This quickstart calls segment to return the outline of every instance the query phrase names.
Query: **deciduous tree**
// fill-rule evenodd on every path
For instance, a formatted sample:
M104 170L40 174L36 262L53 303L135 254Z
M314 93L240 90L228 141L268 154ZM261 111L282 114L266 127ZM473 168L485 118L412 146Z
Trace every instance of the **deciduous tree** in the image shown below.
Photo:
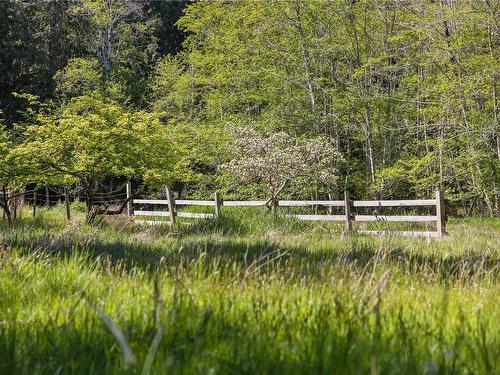
M270 196L266 204L272 209L276 208L280 194L287 185L294 183L299 186L320 187L331 189L335 186L338 178L338 169L343 160L333 144L323 137L318 137L307 139L296 139L283 132L274 133L264 136L255 130L249 129L235 129L235 138L233 152L234 158L222 168L236 181L241 184L247 184L251 182L264 183L267 187Z

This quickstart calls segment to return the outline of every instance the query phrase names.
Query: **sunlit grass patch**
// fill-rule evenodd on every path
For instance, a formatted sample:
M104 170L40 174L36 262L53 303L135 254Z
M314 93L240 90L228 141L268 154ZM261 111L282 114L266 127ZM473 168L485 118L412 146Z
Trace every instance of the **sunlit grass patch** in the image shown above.
M227 211L220 219L199 221L190 226L136 226L125 218L106 218L93 227L85 225L83 213L75 213L73 222L65 223L64 207L40 209L40 216L33 221L26 212L23 220L11 227L1 224L0 288L0 372L5 373L145 373L208 373L366 373L375 369L380 373L492 373L499 372L500 362L498 285L500 267L498 234L495 221L450 221L450 234L442 239L359 236L346 236L325 224L293 221L256 209Z

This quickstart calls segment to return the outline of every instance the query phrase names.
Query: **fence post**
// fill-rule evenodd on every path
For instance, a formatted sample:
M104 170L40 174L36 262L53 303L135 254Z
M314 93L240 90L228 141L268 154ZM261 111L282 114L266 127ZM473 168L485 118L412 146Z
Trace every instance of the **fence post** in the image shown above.
M441 237L445 234L446 234L446 222L445 211L444 198L443 193L439 190L437 191L436 192L436 216L437 220L436 224L438 236Z
M221 216L221 212L222 200L221 202L220 194L217 192L215 192L215 197L214 195L215 203L215 217L218 218Z
M49 205L50 203L50 196L49 189L48 185L45 185L45 205Z
M67 187L64 187L64 195L66 210L67 221L71 220L70 213L70 205L68 189Z
M175 200L173 196L172 192L169 187L166 187L166 193L167 197L168 205L170 220L170 224L174 225L175 223Z
M18 216L22 218L22 212L25 204L26 196L26 190L24 189L21 190L22 195L19 198L19 212Z
M36 216L36 208L37 198L37 194L36 187L33 193L33 218L37 217Z
M349 194L347 190L344 193L344 197L345 217L345 232L349 234L352 232L352 225L351 206L351 202L349 198Z
M133 209L132 192L132 188L131 181L129 180L126 185L126 197L128 201L127 204L127 217L130 218L133 216Z
M13 204L13 211L12 209L14 221L15 220L19 217L22 217L22 211L24 203L25 190L24 189L20 189L17 194L18 194L20 194L11 200ZM12 195L16 194L13 190Z

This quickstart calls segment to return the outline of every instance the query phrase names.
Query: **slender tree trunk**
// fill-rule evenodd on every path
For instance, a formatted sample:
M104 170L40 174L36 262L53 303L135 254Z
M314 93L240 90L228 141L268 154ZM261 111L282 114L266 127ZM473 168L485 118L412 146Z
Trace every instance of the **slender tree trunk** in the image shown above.
M49 52L49 77L52 90L54 85L53 77L58 69L58 64L60 49L61 38L60 31L60 19L61 13L59 7L60 7L59 0L51 0L47 5L49 9L50 19L49 27L50 29L48 46Z
M497 76L495 73L492 77L492 97L493 107L494 127L493 131L496 144L496 149L497 157L500 161L500 125L498 104L497 81ZM493 59L493 48L492 33L490 25L488 28L488 40L490 55Z
M109 24L104 30L104 36L102 50L103 76L105 80L109 79L111 72L111 65L113 48L112 47L112 28Z
M500 123L498 117L497 95L497 91L496 82L494 82L493 85L493 99L494 107L495 121L494 136L496 144L496 151L497 157L500 161Z
M13 223L13 220L12 215L10 209L10 208L7 203L4 208L4 213L7 220L7 222L9 225Z
M376 176L374 157L372 142L372 130L371 123L370 104L365 101L364 105L365 127L365 132L367 148L367 156L369 163L370 169L371 183L375 182Z
M482 184L478 182L474 172L475 168L480 176L480 167L477 162L474 153L474 149L471 143L472 136L470 132L470 126L465 108L465 100L462 96L461 99L460 110L466 131L467 148L472 155L471 161L472 165L471 172L471 178L473 183L482 193L484 201L488 209L490 216L494 216L494 211L488 193ZM459 76L460 88L462 85L461 76L459 72Z
M300 45L302 56L303 61L306 74L306 81L310 98L311 108L314 114L316 111L316 98L313 86L310 62L310 56L306 44L305 35L302 23L301 14L301 4L297 0L295 9L297 18L296 25L297 30L299 33Z
M367 94L365 89L366 83L364 80L358 80L360 94L364 109L364 131L366 139L366 155L368 160L370 172L370 178L372 183L375 182L376 176L375 164L372 137L371 108L366 98ZM351 1L351 9L347 12L347 16L352 34L354 53L354 65L357 69L361 67L361 54L358 34L356 26L356 18L352 7L357 1Z

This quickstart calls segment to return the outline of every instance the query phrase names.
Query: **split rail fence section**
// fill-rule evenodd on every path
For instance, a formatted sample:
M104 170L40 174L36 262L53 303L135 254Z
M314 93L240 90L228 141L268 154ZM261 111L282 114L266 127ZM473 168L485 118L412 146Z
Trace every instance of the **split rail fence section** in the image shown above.
M335 215L328 214L322 215L286 215L299 220L316 221L329 221L344 222L344 226L347 233L352 232L352 222L418 222L435 223L436 231L391 231L391 233L408 236L442 237L446 232L446 223L443 193L438 190L434 199L400 200L362 200L356 201L350 200L347 191L344 195L344 200L278 200L278 206L287 207L296 207L319 206L343 208L345 214ZM137 216L152 217L154 220L134 220L140 224L174 224L177 217L200 219L207 219L216 218L221 215L222 207L234 207L265 206L267 202L263 200L253 201L223 201L217 192L213 200L175 200L171 191L168 187L166 190L167 200L147 199L136 199L130 200L127 211L129 217ZM435 215L381 215L376 214L368 215L354 213L357 208L364 208L381 209L385 207L425 207L430 206L435 207ZM214 214L177 211L176 206L209 206L214 207ZM148 205L164 205L168 207L167 211L133 210L133 204ZM358 230L357 233L370 234L386 234L388 231L380 231ZM154 217L168 217L169 221L155 221ZM128 197L132 195L131 189L128 185L127 190Z

